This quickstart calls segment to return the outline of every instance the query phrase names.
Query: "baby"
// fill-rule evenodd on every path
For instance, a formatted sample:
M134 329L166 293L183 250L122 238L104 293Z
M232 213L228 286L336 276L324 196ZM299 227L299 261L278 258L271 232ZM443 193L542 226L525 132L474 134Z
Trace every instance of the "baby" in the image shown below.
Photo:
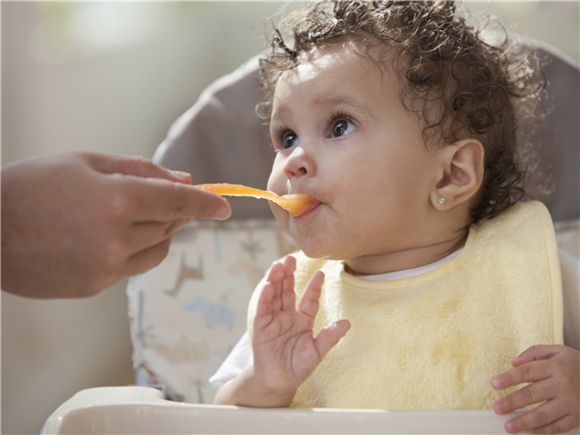
M578 426L579 352L562 344L562 297L555 234L546 208L538 202L522 202L525 166L515 140L516 107L527 107L541 92L541 83L508 43L489 44L457 14L453 2L383 2L343 1L317 4L290 16L284 29L275 30L271 53L260 64L267 94L270 132L276 155L268 185L277 194L305 193L316 199L315 205L296 218L274 205L272 213L303 251L274 263L250 301L248 324L252 353L244 355L247 367L220 388L214 402L259 407L335 407L401 409L482 409L493 407L498 414L525 411L505 424L508 431L562 432Z

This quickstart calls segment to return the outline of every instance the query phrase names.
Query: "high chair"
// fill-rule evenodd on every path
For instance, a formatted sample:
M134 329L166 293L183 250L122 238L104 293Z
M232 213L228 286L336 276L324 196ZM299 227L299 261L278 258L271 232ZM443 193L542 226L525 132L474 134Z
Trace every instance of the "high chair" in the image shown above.
M158 267L131 280L128 289L129 307L137 383L142 386L96 388L79 392L55 411L45 424L43 433L281 433L499 433L508 417L497 416L491 411L437 411L423 412L368 410L344 410L252 409L209 405L214 394L207 381L246 329L246 307L254 287L272 261L296 248L275 224L265 201L250 199L232 199L233 217L225 223L199 221L190 223L176 233L169 255ZM257 81L257 58L253 58L234 72L218 80L203 92L196 104L177 120L155 154L154 160L165 167L190 172L194 183L229 182L265 188L273 156L265 131L253 108L263 97ZM579 67L552 49L534 42L533 47L544 61L549 96L542 105L553 108L539 127L535 139L542 166L553 178L554 194L544 199L557 223L560 246L578 258L579 179Z

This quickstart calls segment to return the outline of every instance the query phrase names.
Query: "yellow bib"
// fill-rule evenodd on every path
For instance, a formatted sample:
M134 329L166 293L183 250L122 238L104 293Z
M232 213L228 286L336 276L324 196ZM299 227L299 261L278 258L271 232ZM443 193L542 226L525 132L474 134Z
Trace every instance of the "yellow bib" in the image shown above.
M297 294L301 294L312 274L320 268L326 276L314 333L331 322L343 318L351 321L351 329L336 347L330 351L316 370L299 389L294 399L293 407L371 408L396 409L488 409L501 395L490 387L492 377L511 368L510 360L530 346L536 344L561 344L563 329L561 281L554 231L548 211L540 202L529 202L516 205L492 220L471 227L465 246L457 256L443 266L419 276L388 282L366 281L346 273L342 261L314 260L299 254L296 281ZM248 325L252 324L257 293L250 304Z

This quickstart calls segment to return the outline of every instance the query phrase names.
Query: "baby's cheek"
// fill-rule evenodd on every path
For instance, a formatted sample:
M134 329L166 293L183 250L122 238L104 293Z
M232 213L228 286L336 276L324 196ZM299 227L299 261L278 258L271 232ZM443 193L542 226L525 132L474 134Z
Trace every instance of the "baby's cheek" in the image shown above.
M277 170L276 163L272 170L269 178L267 184L267 190L271 191L281 196L290 193L289 188L289 180L284 174L283 170L281 171Z
M275 153L275 156L272 162L272 166L268 182L268 190L271 190L281 195L289 193L287 183L289 179L286 170L289 164L289 159L290 153L286 150L280 150Z
M285 231L288 232L288 224L289 214L273 203L269 202L269 206L275 218L280 224Z

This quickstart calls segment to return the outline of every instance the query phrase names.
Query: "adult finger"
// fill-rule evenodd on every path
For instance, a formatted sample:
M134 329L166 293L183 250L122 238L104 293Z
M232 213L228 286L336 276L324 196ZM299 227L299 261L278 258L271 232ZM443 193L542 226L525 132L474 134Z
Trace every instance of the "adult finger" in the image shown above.
M492 379L491 384L494 389L499 390L526 382L536 382L548 378L550 375L550 367L548 361L534 361L536 362L527 363L512 369L497 376Z
M134 223L129 226L126 237L125 237L128 249L131 255L152 247L171 237L178 229L186 223L185 219L176 221L164 222L144 222Z
M559 347L555 346L547 345L535 345L530 347L523 352L511 361L513 366L518 366L528 362L546 359L548 359L552 357L558 353Z
M92 153L87 153L85 156L91 164L94 169L103 173L115 173L140 177L146 177L158 178L187 183L191 183L191 175L185 172L172 170L162 167L143 157L120 155L111 155Z
M544 401L553 398L554 395L549 380L543 380L543 381L532 383L523 388L518 390L499 400L494 405L494 411L498 414L506 414L522 408L526 406Z
M166 222L181 219L227 219L231 213L231 208L226 200L217 195L190 185L152 178L129 177L119 180L115 180L117 189L122 189L122 193L133 202L136 215L136 221L151 221Z
M531 411L512 419L505 423L505 429L510 433L517 433L522 431L526 431L548 425L554 422L563 416L560 406L557 404L555 400L551 400Z
M127 276L143 273L151 269L161 263L168 253L171 242L171 239L167 239L157 244L133 255L128 259L124 275Z

